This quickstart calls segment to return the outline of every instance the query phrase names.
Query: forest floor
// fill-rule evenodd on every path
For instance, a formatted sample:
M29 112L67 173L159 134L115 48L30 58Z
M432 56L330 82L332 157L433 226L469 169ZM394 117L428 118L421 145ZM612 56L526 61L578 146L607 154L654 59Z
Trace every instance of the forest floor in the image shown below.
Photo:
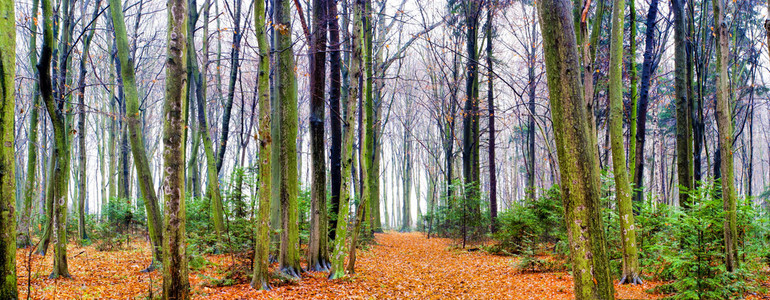
M355 274L344 279L330 281L326 279L328 273L314 272L304 273L301 282L285 283L275 279L271 291L257 291L250 288L244 273L230 286L216 287L216 278L224 278L229 271L247 268L249 261L229 255L211 255L206 257L209 262L201 268L190 273L190 282L194 298L199 299L572 299L572 277L567 272L545 273L521 273L515 269L516 258L508 256L497 256L478 251L471 252L458 249L451 240L438 238L427 239L423 233L387 233L376 235L376 244L365 250L359 250ZM57 280L47 279L52 263L52 250L44 257L33 254L31 258L32 274L28 272L29 249L20 249L17 253L17 269L20 299L27 299L28 278L31 274L31 299L147 299L151 292L157 298L161 288L162 276L159 272L141 273L150 261L150 253L146 242L140 239L131 242L125 249L118 251L97 251L95 246L80 247L71 243L68 249L68 266L73 279ZM656 299L664 296L644 292L659 283L647 282L641 286L615 285L617 299Z

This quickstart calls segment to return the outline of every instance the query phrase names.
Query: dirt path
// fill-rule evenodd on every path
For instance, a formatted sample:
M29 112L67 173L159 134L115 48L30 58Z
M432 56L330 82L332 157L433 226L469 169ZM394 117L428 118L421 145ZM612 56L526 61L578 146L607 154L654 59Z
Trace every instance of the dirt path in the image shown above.
M364 251L358 252L357 273L344 279L332 281L326 279L327 273L316 272L306 273L298 284L282 284L277 280L272 281L274 289L270 291L256 291L250 288L246 279L241 283L225 287L211 287L206 284L216 278L223 278L233 259L227 255L207 256L211 264L189 274L194 299L572 299L572 278L566 273L521 274L514 269L515 258L489 255L479 251L470 252L453 249L451 240L433 238L428 240L422 233L387 233L376 235L377 244ZM69 259L69 267L74 279L66 280L54 280L46 279L51 267L51 254L43 258L33 255L32 299L147 299L150 281L157 298L162 278L158 272L138 273L149 262L150 254L145 243L136 240L129 250L113 252L98 252L91 246L82 248L71 245L68 249L69 254L80 254ZM660 297L643 292L652 286L616 286L618 299L651 299ZM27 264L25 260L18 263L20 297L26 298ZM26 250L18 253L17 259L25 259Z

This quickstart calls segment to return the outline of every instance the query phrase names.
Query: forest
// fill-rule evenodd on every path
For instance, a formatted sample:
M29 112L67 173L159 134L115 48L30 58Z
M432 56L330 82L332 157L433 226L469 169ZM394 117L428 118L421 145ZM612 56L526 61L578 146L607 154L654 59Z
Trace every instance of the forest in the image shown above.
M23 299L770 299L770 81L770 1L744 0L341 0L0 0L0 300Z

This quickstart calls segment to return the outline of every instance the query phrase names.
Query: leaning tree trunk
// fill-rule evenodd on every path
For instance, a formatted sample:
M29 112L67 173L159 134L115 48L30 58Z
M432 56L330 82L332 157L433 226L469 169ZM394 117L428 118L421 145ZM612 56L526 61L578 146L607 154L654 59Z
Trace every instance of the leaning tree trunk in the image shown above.
M639 275L639 267L634 224L634 217L631 199L631 189L629 185L628 174L624 149L623 126L623 87L622 76L623 52L624 0L615 0L613 5L610 50L609 83L609 99L610 105L609 128L611 139L611 145L613 169L620 223L620 228L623 257L623 273L620 282L624 284L642 284Z
M255 22L254 26L256 33L259 55L258 89L259 93L259 123L258 127L259 149L258 159L259 163L259 186L258 195L259 199L258 218L258 223L252 281L251 284L252 288L265 290L270 289L268 268L269 264L269 247L270 243L269 234L269 227L271 204L271 146L272 142L270 128L271 124L270 81L269 77L270 69L270 49L267 41L265 11L265 2L256 0L254 11Z
M724 222L725 263L727 272L737 271L739 265L737 248L738 242L736 207L736 196L734 182L733 157L733 134L731 113L729 101L730 97L730 91L728 79L728 71L729 55L727 26L724 15L724 2L720 0L712 0L715 18L716 50L716 67L719 73L717 84L716 99L717 103L715 109L718 128L718 143L721 162L719 166L721 173L721 195L723 199L723 208L725 213Z
M636 118L637 130L634 139L636 140L635 147L634 168L633 179L635 191L633 197L633 202L641 202L643 199L643 188L644 154L646 127L649 93L651 81L651 77L655 70L653 60L654 38L659 0L651 0L646 22L647 27L645 35L645 49L642 70L640 96L637 108L637 120ZM654 178L650 177L651 181Z
M352 57L350 63L350 82L348 89L345 113L343 144L341 156L342 160L340 202L337 214L336 234L333 242L331 260L331 267L329 279L337 279L345 276L345 253L348 218L352 180L351 171L354 163L353 154L353 145L355 128L354 126L356 118L356 107L359 90L358 81L362 74L362 55L360 34L362 26L361 17L361 12L362 0L356 0L353 9L353 30L351 35L352 53ZM353 238L357 237L357 232L353 232ZM350 252L354 251L354 244Z
M163 146L164 172L163 189L165 204L164 233L163 240L163 299L190 299L190 294L186 249L185 225L186 219L185 213L184 172L185 153L184 148L185 124L184 105L186 79L186 46L187 4L185 0L168 0L168 22L166 66L166 82L163 121Z
M63 99L54 99L51 71L52 57L52 47L54 42L52 9L50 0L43 0L42 3L44 23L43 27L44 41L41 51L41 57L38 67L38 72L41 94L54 130L54 146L52 151L50 169L51 177L47 194L48 200L51 204L49 209L51 218L47 229L55 244L54 267L49 278L70 277L67 266L66 247L67 192L70 167L70 156L65 117L63 112L64 108Z
M574 289L576 299L614 299L614 290L609 271L600 205L599 172L595 147L593 147L587 108L582 97L582 87L579 76L578 49L573 27L572 6L569 0L544 0L537 3L542 29L547 78L557 151L562 179L561 189L564 205L570 251L574 277Z
M10 0L0 0L0 141L2 141L2 152L0 156L0 299L14 299L18 298L16 270L16 223L15 202L16 198L14 137L15 131L15 79L16 51L15 2Z
M229 81L227 98L223 108L224 109L222 123L219 147L217 151L216 169L217 175L221 170L224 162L224 158L227 146L229 131L229 125L231 117L231 113L234 100L235 89L238 78L239 64L240 64L239 59L242 35L240 24L241 8L242 0L235 0L233 13L234 19L234 23L231 56L230 81Z
M141 192L144 197L144 201L148 222L148 230L153 248L153 260L147 270L154 270L155 262L160 260L162 256L162 230L160 211L149 161L145 147L139 110L138 92L136 86L134 62L128 58L129 48L123 12L120 0L110 0L111 13L118 55L121 67L121 74L126 104L126 117L131 145L131 149Z
M298 194L297 142L298 122L297 99L297 83L294 71L295 65L291 32L291 2L287 0L275 0L274 15L276 49L281 49L276 59L277 93L277 108L281 123L273 121L273 126L280 128L279 148L280 188L281 221L282 225L280 244L279 265L280 269L289 276L300 277L301 270L299 256L299 250L297 198Z
M326 198L326 167L325 144L325 100L326 50L327 0L313 0L313 31L310 42L310 112L309 121L310 125L311 151L312 158L310 228L310 236L307 255L307 269L315 271L325 271L329 270L328 239L328 224Z

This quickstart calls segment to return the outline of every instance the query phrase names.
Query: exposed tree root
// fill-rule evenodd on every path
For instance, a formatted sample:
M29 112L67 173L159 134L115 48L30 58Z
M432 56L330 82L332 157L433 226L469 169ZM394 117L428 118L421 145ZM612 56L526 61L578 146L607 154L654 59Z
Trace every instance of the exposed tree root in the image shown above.
M643 282L640 277L636 274L634 274L630 276L628 275L624 275L619 282L619 284L624 284L639 285L643 284Z

